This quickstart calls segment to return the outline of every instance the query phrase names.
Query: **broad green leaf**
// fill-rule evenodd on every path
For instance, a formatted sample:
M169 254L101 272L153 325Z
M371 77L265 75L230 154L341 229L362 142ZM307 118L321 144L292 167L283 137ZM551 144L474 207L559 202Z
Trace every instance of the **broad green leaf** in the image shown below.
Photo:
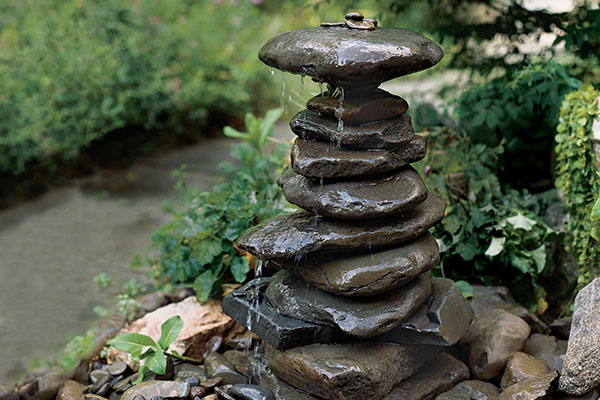
M124 333L113 339L107 341L107 345L109 345L119 350L129 353L134 357L138 357L150 347L156 348L157 344L148 336L137 333Z
M147 368L145 365L141 365L137 373L138 374L136 379L132 382L134 386L142 382L144 377L144 373Z
M515 216L507 218L507 222L511 224L515 229L523 229L527 231L531 230L531 229L536 223L536 221L526 217L521 213L519 213Z
M193 289L195 290L197 299L201 304L207 301L210 295L215 279L211 270L206 270L194 280Z
M484 254L490 257L493 257L501 253L504 247L505 241L506 243L506 238L504 237L499 238L497 237L492 237L492 240L488 248L485 252Z
M537 248L535 250L531 251L531 255L534 262L537 268L537 273L539 274L544 270L546 263L546 256L545 245L542 244Z
M166 351L168 348L176 339L183 327L183 322L180 316L177 315L172 317L166 321L161 325L161 336L158 341L158 345L162 350Z
M228 137L242 139L246 139L250 136L246 133L240 132L229 126L224 126L223 131L224 135Z
M246 280L247 275L250 270L249 260L245 257L236 257L232 259L231 271L234 278L237 282L242 283Z
M600 197L598 197L594 203L592 208L591 215L591 220L594 221L600 220Z
M510 258L512 266L525 274L530 274L528 273L534 272L534 270L532 266L532 262L527 258L521 257L516 254L511 254Z
M472 285L468 282L464 280L459 280L455 282L457 283L456 284L465 298L467 299L473 297L474 293L474 291Z
M153 355L146 359L144 366L148 368L151 371L157 374L161 375L166 373L166 369L167 361L166 357L161 348L157 348Z

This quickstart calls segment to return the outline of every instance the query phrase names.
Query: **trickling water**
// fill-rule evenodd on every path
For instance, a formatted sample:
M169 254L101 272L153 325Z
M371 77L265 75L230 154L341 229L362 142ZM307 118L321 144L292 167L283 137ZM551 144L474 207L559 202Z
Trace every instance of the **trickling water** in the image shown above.
M322 176L320 179L320 187L322 188L324 183L324 179Z
M262 277L263 268L264 262L262 259L257 259L255 268L254 272L255 278L259 278Z
M343 88L339 88L335 90L337 91L338 89L340 90L339 105L337 109L336 108L336 113L338 117L338 131L339 133L343 132L343 128L344 128L342 116L343 114L344 91L344 89Z
M302 98L304 95L304 80L305 76L303 73L300 78L301 85L300 88L300 94Z
M271 74L272 75L276 74L275 73L274 69L271 67L269 67L269 70Z
M322 98L324 93L323 88L323 84L324 83L320 82L318 83L320 92L320 95Z
M282 90L280 100L280 105L284 112L285 113L287 113L287 106L288 102L286 101L285 100L286 85L285 80L285 76L283 72L281 72L282 82Z

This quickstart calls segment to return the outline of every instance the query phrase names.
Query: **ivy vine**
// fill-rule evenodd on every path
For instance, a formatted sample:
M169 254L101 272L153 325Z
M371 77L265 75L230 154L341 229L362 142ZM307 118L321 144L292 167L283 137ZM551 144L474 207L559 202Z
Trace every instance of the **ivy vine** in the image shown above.
M599 118L598 99L600 92L589 85L585 85L578 90L568 94L562 104L556 138L556 186L563 192L565 206L570 216L566 230L567 234L566 243L567 249L576 257L579 268L579 288L588 283L596 274L600 258L600 180L594 147L593 136L593 122Z

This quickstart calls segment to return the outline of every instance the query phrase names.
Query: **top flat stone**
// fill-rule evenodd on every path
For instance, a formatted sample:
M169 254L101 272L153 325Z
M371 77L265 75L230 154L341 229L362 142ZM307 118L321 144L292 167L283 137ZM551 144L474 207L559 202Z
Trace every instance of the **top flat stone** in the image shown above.
M259 57L265 64L284 71L310 76L320 81L344 88L377 87L381 83L394 78L416 72L433 66L443 57L443 51L439 45L420 34L411 30L395 28L377 28L373 30L361 30L344 27L318 27L285 32L269 40L260 50Z

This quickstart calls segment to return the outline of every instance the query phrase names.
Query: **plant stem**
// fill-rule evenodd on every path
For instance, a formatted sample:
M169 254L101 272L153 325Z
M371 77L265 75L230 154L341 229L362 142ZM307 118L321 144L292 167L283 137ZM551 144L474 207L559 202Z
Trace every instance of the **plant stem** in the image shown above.
M193 362L193 363L202 364L202 362L201 360L189 357L186 357L178 354L167 352L165 352L165 354L171 357L184 361Z

